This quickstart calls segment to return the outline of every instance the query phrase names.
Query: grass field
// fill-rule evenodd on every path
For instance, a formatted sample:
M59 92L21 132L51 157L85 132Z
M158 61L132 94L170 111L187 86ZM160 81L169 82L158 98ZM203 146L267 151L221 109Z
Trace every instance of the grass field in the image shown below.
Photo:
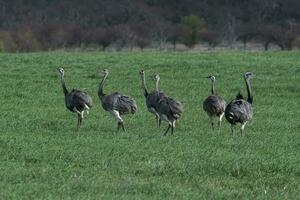
M0 128L0 199L300 199L300 193L300 78L300 52L230 52L208 53L60 53L0 54L1 115ZM254 118L245 128L245 137L231 137L229 124L225 120L220 134L211 131L208 117L202 110L202 101L209 95L210 81L201 77L211 74L217 75L217 91L228 103L240 89L246 95L242 72L251 71L257 75L253 78L254 102ZM163 137L162 134L167 126L165 122L160 129L155 128L155 117L147 111L138 72L141 68L143 63L149 90L155 86L149 76L159 72L161 76L161 89L171 96L182 101L185 113L177 124L175 135ZM102 68L108 68L111 72L104 89L106 93L119 91L132 96L137 102L139 109L135 115L125 116L126 133L116 131L116 122L100 105L97 95L100 73ZM93 97L94 105L89 115L84 118L83 125L78 133L76 129L77 117L65 108L63 95L56 68L63 65L68 89L76 88L85 90Z

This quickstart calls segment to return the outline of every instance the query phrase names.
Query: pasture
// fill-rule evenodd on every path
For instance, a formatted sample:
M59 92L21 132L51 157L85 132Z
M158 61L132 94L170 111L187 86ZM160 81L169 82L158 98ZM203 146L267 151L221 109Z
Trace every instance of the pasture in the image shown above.
M297 199L300 195L300 85L300 52L290 52L226 52L204 53L141 53L69 53L65 52L14 54L0 54L1 115L0 130L0 199L7 199ZM216 89L218 94L228 102L240 91L246 96L246 89L242 74L246 71L252 71L256 75L252 81L254 96L254 112L252 121L245 127L245 137L236 136L231 137L229 125L224 117L221 133L211 131L209 119L202 109L202 102L210 93L210 81L201 77L212 74L217 76ZM158 72L161 77L160 88L169 95L181 101L184 107L184 113L178 122L173 136L162 136L168 124L164 123L160 129L156 128L155 117L146 110L139 72L142 67L145 71L149 90L154 90L154 82L151 77ZM116 122L111 115L102 109L97 94L100 77L100 71L105 68L110 69L110 74L104 88L105 93L119 91L131 96L137 101L138 111L135 115L124 116L127 133L116 131ZM87 92L93 97L93 106L89 115L85 116L81 129L76 131L76 116L65 108L63 94L56 68L60 66L64 67L67 89L78 88Z

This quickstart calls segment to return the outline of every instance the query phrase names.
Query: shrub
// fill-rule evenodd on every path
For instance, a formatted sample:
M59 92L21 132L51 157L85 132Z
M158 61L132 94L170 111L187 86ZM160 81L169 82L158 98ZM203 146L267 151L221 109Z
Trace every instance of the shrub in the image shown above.
M215 47L218 43L218 36L217 32L214 31L206 28L203 28L200 33L201 40L202 40L206 42L207 42L210 47Z
M182 38L182 42L187 46L191 48L192 47L200 40L200 32L203 27L204 23L203 19L196 15L192 15L194 14L183 17L182 16L181 23L184 27L185 26L186 31L185 31L183 36Z
M0 40L2 44L2 51L9 52L17 52L18 50L17 44L16 43L12 36L12 34L8 31L0 31Z

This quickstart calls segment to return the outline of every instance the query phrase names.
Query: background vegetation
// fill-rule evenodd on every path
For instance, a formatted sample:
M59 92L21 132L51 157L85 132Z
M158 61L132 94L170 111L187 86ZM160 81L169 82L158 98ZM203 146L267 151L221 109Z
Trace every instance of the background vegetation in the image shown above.
M297 199L300 195L300 171L299 98L300 52L291 52L229 53L208 53L204 54L188 53L60 53L0 54L0 79L2 110L0 124L0 199L200 199ZM253 80L254 100L254 118L246 128L246 137L231 137L229 125L225 121L220 134L211 131L208 118L202 110L202 101L209 95L210 81L201 77L211 74L217 75L217 91L229 102L240 89L245 95L245 88L241 73L249 70L257 74ZM150 77L156 73L160 73L162 90L183 102L185 110L179 122L174 136L161 136L166 124L160 129L155 128L155 119L146 109L138 72L144 63L149 89L154 87ZM117 133L115 120L100 107L97 95L100 72L104 67L112 71L105 87L105 92L121 91L134 97L140 109L135 115L125 117L128 133ZM93 96L94 106L79 132L75 131L76 117L65 108L63 94L56 69L59 65L65 68L68 89L77 88L83 89Z
M211 49L222 44L230 48L238 41L243 43L246 49L248 42L258 42L267 50L271 44L276 45L280 48L289 50L300 46L300 4L299 0L209 0L89 0L61 0L11 0L9 1L0 1L0 50L8 52L22 52L48 50L77 47L82 48L100 48L104 50L108 47L118 50L125 48L130 50L136 47L141 49L148 48L164 49L167 43L174 45L170 48L176 49L176 43L184 44L191 49L198 43L207 44Z

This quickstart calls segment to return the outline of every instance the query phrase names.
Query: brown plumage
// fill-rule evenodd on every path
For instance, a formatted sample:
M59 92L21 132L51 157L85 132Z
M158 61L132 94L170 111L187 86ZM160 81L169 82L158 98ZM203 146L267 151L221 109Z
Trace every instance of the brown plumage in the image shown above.
M61 83L65 97L65 104L67 108L68 109L72 112L78 113L77 114L78 118L77 127L78 130L81 125L84 113L85 110L87 114L88 112L92 106L92 100L90 96L85 92L76 89L72 89L71 93L70 91L69 93L68 91L65 84L64 75L64 70L63 68L59 68L58 70L60 74L61 82Z
M155 115L157 126L159 128L161 124L161 120L159 115L156 110L157 110L157 106L159 102L159 99L163 97L164 95L165 94L159 91L156 85L156 90L153 91L149 93L146 86L145 74L144 70L142 70L139 72L141 77L143 89L144 89L144 95L146 100L146 104L148 111L154 115Z
M234 127L237 123L241 123L240 133L242 137L244 129L248 121L252 119L253 112L252 105L253 101L252 90L250 82L250 79L255 75L251 72L247 72L244 74L244 78L246 85L248 95L248 99L247 97L246 101L240 93L236 96L236 98L231 101L227 106L225 110L225 117L227 120L231 125L231 130L233 136L234 129Z
M125 95L122 94L118 92L115 92L109 95L104 94L103 91L103 87L106 79L109 73L107 69L103 69L103 78L100 83L98 93L98 95L102 104L103 109L109 112L115 117L118 122L118 131L121 127L125 132L124 122L121 116L125 114L129 114L129 113L133 114L137 111L137 107L136 103L132 97Z
M165 136L168 132L171 127L171 134L173 134L175 128L175 124L177 120L181 117L183 111L183 107L181 103L181 102L178 101L170 97L169 97L159 90L158 85L160 79L159 75L157 75L155 76L156 82L156 90L159 91L158 96L158 102L156 106L156 111L159 115L161 120L162 120L168 123L168 127L164 133Z
M224 115L225 107L225 102L222 97L216 95L215 86L216 78L213 76L207 76L209 77L205 77L210 79L212 84L211 91L211 95L206 98L203 103L203 108L206 113L207 113L211 120L211 125L213 130L214 128L214 123L213 119L217 117L219 118L218 121L219 131L221 127L221 125L222 119Z

